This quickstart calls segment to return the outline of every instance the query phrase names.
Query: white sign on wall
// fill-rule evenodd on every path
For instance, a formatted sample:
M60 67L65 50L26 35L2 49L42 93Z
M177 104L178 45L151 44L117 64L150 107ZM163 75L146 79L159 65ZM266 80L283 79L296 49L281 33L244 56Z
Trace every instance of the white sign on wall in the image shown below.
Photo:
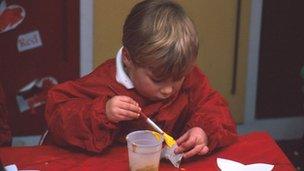
M32 49L42 46L42 43L41 38L38 30L24 34L18 36L17 43L17 47L19 52L21 52Z

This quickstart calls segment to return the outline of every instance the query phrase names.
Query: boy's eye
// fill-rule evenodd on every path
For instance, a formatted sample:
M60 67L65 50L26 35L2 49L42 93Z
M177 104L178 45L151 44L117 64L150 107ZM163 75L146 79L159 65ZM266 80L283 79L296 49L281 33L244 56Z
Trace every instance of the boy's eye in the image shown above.
M160 83L164 81L151 76L149 76L150 80L155 83Z
M161 83L162 81L162 80L150 79L155 83Z

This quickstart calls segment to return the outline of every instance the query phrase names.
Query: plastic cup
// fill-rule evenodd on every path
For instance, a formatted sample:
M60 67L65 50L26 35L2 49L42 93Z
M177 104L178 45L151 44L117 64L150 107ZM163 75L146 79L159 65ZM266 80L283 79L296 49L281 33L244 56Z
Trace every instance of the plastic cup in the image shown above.
M160 136L158 140L152 133L152 131L146 130L139 130L141 131L137 131L129 133L126 137L128 150L129 162L129 169L132 171L158 171L161 152L163 140Z

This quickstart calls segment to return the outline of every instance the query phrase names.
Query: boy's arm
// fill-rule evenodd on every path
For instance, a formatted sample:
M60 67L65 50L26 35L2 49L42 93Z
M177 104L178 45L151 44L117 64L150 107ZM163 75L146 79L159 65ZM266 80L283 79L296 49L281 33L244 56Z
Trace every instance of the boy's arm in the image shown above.
M222 96L216 91L211 88L205 75L203 75L199 69L195 68L190 77L192 83L190 97L190 106L191 104L190 112L192 115L186 125L186 130L195 127L200 127L204 130L207 135L208 139L208 145L210 152L216 148L226 146L234 142L237 138L236 125L231 115L230 111L226 102Z
M115 130L117 129L116 125L110 122L105 115L105 104L109 97L105 88L99 87L101 88L96 89L96 85L91 88L92 82L87 82L85 87L81 81L70 81L59 85L50 90L48 94L45 117L50 131L55 142L60 145L66 145L68 144L82 148L88 151L96 152L100 152L110 144L113 142Z

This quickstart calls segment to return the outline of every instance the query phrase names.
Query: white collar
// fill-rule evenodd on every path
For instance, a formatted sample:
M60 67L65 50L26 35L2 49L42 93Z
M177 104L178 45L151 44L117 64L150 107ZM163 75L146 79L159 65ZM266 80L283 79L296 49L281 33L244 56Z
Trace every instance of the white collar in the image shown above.
M123 47L122 46L118 52L117 51L116 60L116 81L124 86L128 89L130 89L134 88L133 82L131 81L129 76L126 73L123 66L122 57L122 51Z

